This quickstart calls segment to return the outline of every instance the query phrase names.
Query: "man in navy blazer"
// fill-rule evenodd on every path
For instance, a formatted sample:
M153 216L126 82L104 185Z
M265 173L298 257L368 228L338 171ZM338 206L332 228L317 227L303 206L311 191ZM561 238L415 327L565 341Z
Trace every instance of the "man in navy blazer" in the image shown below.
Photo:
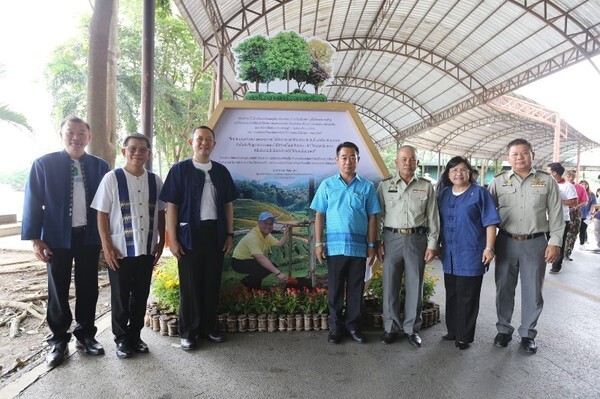
M65 150L44 155L33 162L26 187L21 236L22 240L32 240L34 253L39 260L47 263L48 281L48 297L47 320L52 336L47 340L52 350L47 354L46 361L49 366L61 365L66 356L71 335L68 331L73 319L69 304L69 292L73 260L76 266L74 270L76 293L75 315L76 325L73 332L77 340L76 346L91 355L100 355L104 353L102 345L96 341L95 313L98 296L98 264L101 245L97 227L97 215L90 205L102 178L110 169L107 162L84 151L92 136L89 125L79 117L68 117L61 125L61 136Z

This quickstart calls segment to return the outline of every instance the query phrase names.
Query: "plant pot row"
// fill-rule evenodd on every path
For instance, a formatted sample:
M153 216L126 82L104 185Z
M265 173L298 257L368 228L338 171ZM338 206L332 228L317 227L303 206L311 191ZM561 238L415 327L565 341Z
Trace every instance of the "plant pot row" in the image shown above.
M364 326L368 326L377 329L383 328L385 320L380 309L367 309L361 313L361 321ZM421 328L426 328L432 326L440 321L440 314L439 305L431 303L428 307L423 309L421 315L423 320ZM404 316L401 312L400 317L400 321L402 321Z
M164 336L168 336L175 337L179 336L178 325L178 317L173 313L168 313L160 311L157 307L149 305L147 309L144 321L146 327L148 327Z
M219 314L217 318L217 330L224 332L256 332L295 331L310 331L329 330L328 314L301 314L289 315L283 314L279 315L273 314L244 314L240 315L226 314ZM178 319L176 314L163 311L155 304L150 304L147 309L145 320L145 325L163 336L178 337ZM383 328L384 320L381 310L373 309L368 309L362 312L361 319L363 325L378 329ZM431 304L422 310L422 329L431 326L440 321L440 315L439 304Z
M217 315L217 330L225 332L264 332L287 331L311 331L328 330L328 314L292 314L288 315L284 314L279 315L273 314L244 314L240 315L224 314Z

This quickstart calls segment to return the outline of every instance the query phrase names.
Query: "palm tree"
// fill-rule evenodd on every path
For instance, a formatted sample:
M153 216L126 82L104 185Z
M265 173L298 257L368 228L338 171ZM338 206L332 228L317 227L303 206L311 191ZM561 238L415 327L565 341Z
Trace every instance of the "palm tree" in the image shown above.
M28 124L25 116L19 113L13 111L5 104L0 104L0 123L6 123L11 124L15 126L28 129L30 132L32 129ZM4 74L5 72L3 64L0 64L0 76Z
M17 127L25 128L31 132L32 128L29 125L25 116L19 113L13 111L5 104L0 104L0 123L6 123L11 124Z

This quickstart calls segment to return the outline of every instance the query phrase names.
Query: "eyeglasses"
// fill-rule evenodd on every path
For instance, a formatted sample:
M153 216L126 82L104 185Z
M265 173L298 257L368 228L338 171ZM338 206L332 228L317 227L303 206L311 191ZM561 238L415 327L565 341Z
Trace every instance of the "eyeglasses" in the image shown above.
M468 174L470 171L467 169L451 169L450 168L449 173L453 175L462 174Z
M126 150L132 154L138 152L142 154L145 154L150 151L150 149L145 147L129 146L125 148L127 149Z
M200 142L206 142L207 144L211 144L214 140L212 138L208 137L197 137L195 140L195 141Z

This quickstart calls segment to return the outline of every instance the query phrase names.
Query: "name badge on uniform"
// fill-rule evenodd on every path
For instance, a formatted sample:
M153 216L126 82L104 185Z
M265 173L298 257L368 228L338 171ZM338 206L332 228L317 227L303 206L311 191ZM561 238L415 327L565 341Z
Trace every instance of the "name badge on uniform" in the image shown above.
M425 189L416 189L416 188L411 191L414 193L425 193L428 191Z
M534 187L544 187L546 186L546 182L538 177L534 177L536 178L532 179L531 186Z
M393 182L391 182L388 191L390 193L397 193L398 191L398 187L397 183Z

